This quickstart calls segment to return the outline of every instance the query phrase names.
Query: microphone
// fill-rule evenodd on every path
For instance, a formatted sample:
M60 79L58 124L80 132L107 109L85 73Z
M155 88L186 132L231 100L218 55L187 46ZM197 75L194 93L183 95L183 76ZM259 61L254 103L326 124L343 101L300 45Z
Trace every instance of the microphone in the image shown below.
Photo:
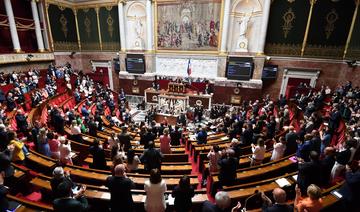
M253 194L247 198L245 200L244 206L242 210L242 212L246 212L248 210L246 209L248 200L257 195L258 195L259 191L260 190L255 190L254 194Z

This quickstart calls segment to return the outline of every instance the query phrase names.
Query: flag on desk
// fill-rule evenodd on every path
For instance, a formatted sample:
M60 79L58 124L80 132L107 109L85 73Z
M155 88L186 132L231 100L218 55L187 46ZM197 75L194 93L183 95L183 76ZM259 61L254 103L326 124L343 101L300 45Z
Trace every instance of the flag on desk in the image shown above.
M191 60L190 59L188 60L187 73L189 77L191 74L191 70L192 72L191 67Z

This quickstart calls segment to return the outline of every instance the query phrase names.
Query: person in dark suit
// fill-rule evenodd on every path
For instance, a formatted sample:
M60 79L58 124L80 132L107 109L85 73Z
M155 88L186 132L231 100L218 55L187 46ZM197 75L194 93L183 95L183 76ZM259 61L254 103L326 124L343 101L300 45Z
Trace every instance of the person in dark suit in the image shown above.
M9 92L7 98L6 97L7 107L8 111L11 111L15 109L16 108L16 104L15 99L13 95L13 93Z
M156 137L156 135L152 132L152 128L149 127L143 138L143 144L145 149L147 149L149 147L149 143L154 141Z
M6 132L6 128L4 124L0 124L0 152L6 150L7 147L10 141L9 142L8 133Z
M179 181L179 185L177 185L174 189L172 193L172 195L175 199L174 206L176 212L189 212L192 207L192 196L193 198L195 194L194 192L194 188L191 187L190 182L190 178L187 176L183 176Z
M171 140L170 144L171 142L171 145L176 146L180 145L180 140L182 137L182 135L180 131L179 130L179 126L175 126L175 130L170 133Z
M109 176L106 181L106 185L109 189L111 196L110 205L111 211L127 211L129 212L133 211L134 207L131 190L135 188L135 185L132 180L126 177L125 168L124 164L120 164L115 167L114 172L114 176Z
M83 195L87 187L83 186L82 186L78 192L74 195L72 195L72 188L71 184L65 181L58 185L57 189L60 195L60 197L54 200L53 203L53 207L55 212L81 212L86 211L88 207L88 203L86 198Z
M330 114L329 125L329 129L332 133L333 132L338 128L340 123L341 115L336 106L335 106L331 112Z
M301 192L302 192L306 193L307 189L307 187L311 184L320 185L321 183L322 176L321 169L321 165L319 159L319 155L316 151L311 151L310 154L310 162L304 162L303 160L299 159L298 170L298 176L297 181L299 185Z
M27 134L28 123L27 122L27 118L21 110L18 110L16 115L15 118L18 130L20 131L18 132L21 132L25 134Z
M206 144L207 142L207 133L205 129L203 128L201 128L197 134L197 144Z
M90 136L97 137L97 132L98 128L93 116L90 116L89 122L87 124L89 131L88 133Z
M345 184L340 188L339 193L343 195L343 202L344 208L345 210L350 212L354 212L358 211L359 207L360 199L360 165L358 161L354 161L351 165L346 167L345 182Z
M90 168L104 170L108 169L107 168L106 160L105 156L105 152L103 148L101 147L99 142L98 139L96 139L93 141L93 145L89 148L89 152L93 157L93 161L91 165L90 164Z
M54 116L54 127L56 132L60 134L64 134L65 119L64 118L61 113L56 113Z
M321 160L321 164L322 180L321 179L322 184L320 185L324 186L329 185L330 181L331 171L335 163L335 149L332 147L326 147L324 151L324 153L325 157Z
M152 140L149 144L149 148L145 150L143 154L140 158L140 161L144 164L145 170L149 171L152 169L160 169L161 167L162 157L163 157L159 150L155 149L154 148L154 144Z
M120 146L122 146L124 151L127 152L131 147L131 143L132 137L127 131L127 127L123 126L122 128L122 132L118 135L118 139L120 143Z
M246 146L251 144L252 142L253 144L253 132L252 125L250 124L245 124L244 127L245 129L242 134L241 139L243 141L243 145L245 145Z
M241 205L238 201L238 204L234 207L231 210L230 208L231 204L231 200L227 192L223 191L220 191L216 193L215 198L215 204L209 201L206 201L203 203L201 211L204 212L217 212L234 211L238 211L241 207Z
M293 212L294 210L292 206L287 204L286 201L286 193L283 189L279 188L275 188L272 193L273 193L273 198L275 201L275 203L267 207L263 208L263 212Z
M61 195L62 194L58 191L58 187L61 183L66 181L67 182L72 185L70 186L73 187L76 185L71 180L69 172L65 172L62 167L56 167L53 171L53 177L50 181L50 183L52 191L52 197L55 199L60 197Z
M289 128L289 132L285 135L286 145L285 153L283 154L286 156L295 153L297 149L297 141L298 137L293 126L290 126Z
M221 185L222 186L228 186L233 185L236 179L236 174L237 164L238 160L234 157L235 152L231 149L227 149L226 152L226 157L220 160L219 160L218 164L220 168L219 178L219 182Z

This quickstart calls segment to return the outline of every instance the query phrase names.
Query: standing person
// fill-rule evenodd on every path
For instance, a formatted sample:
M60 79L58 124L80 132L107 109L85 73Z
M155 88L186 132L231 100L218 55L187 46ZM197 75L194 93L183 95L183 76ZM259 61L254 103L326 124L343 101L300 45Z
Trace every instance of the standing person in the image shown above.
M132 172L137 171L139 163L140 163L140 160L138 156L136 154L135 156L135 151L133 149L129 149L127 153L127 166L128 172Z
M193 189L190 184L190 179L189 177L185 175L179 181L179 185L177 185L174 189L172 193L172 195L175 199L174 206L176 212L187 212L191 210L192 204L192 196L193 198L195 194Z
M149 171L153 169L160 169L161 167L162 157L163 157L159 150L155 149L154 148L154 143L152 142L149 143L149 148L145 150L143 154L140 158L141 162L144 164L145 170Z
M221 153L220 149L218 145L213 145L211 149L207 156L207 157L209 160L209 171L212 172L217 172L219 168L218 166L218 162L221 158Z
M199 132L198 132L196 137L197 139L197 144L206 144L207 142L207 134L206 129L202 128L200 128Z
M289 132L285 135L286 145L287 147L284 154L287 156L296 152L297 148L297 144L298 136L295 131L295 128L292 126L289 127Z
M51 157L51 153L49 143L48 144L47 132L46 128L41 128L39 132L38 138L37 139L38 141L39 153L48 157Z
M169 135L169 129L167 128L165 128L163 132L163 135L160 136L160 150L162 154L170 154L171 152L170 145L170 141L171 139Z
M8 134L8 139L10 140L9 145L13 146L14 148L11 155L12 155L12 162L18 163L22 164L24 162L25 158L25 154L23 150L24 146L24 143L20 141L19 141L15 138L17 137L15 132L11 131L9 131Z
M219 182L221 185L219 186L230 186L234 184L236 180L237 159L235 158L234 157L235 152L231 149L227 149L226 152L226 157L218 161L219 169L220 167L219 178ZM214 190L213 190L214 192L216 191Z
M7 200L6 196L8 192L8 188L4 185L4 179L5 175L4 171L1 171L0 174L0 212L6 212L9 206L8 200Z
M343 194L343 200L344 206L348 212L356 212L359 206L360 198L360 165L359 161L355 161L350 165L352 166L346 166L345 181L344 185L340 188L339 193Z
M182 134L179 130L179 125L178 127L176 124L175 129L174 131L170 133L171 141L171 145L176 146L180 145L180 141L182 138Z
M150 179L146 181L145 180L144 189L146 193L145 208L146 212L164 212L166 208L166 205L164 193L166 192L167 188L165 181L162 178L159 169L152 169L150 172Z
M81 129L79 125L78 125L76 120L73 120L71 124L70 131L71 129L71 139L78 142L82 143L83 139L82 140Z
M260 165L262 162L264 158L266 150L266 146L264 144L264 140L261 138L259 138L257 142L257 145L252 144L252 151L251 166L253 166Z
M71 144L69 140L68 140L63 136L62 135L59 139L60 143L61 143L59 148L60 154L60 162L65 165L68 164L72 165L71 150Z
M349 161L351 157L351 152L350 147L351 149L350 142L348 141L346 141L344 148L335 154L335 159L336 161L331 171L331 180L332 182L336 180L346 168L346 165Z
M106 181L106 185L109 189L111 196L110 205L111 211L126 211L130 212L134 210L134 205L132 197L131 189L135 188L135 185L132 180L127 177L125 171L125 166L122 164L120 164L115 167L113 176L109 176Z
M91 165L90 164L90 168L103 170L107 170L106 158L105 157L105 152L103 148L101 146L98 139L95 139L93 142L92 146L89 148L89 152L93 157L93 161Z
M302 193L306 193L306 190L309 185L312 184L320 185L321 183L323 172L322 174L321 164L319 160L319 156L317 152L315 151L311 151L310 154L310 162L304 162L304 160L300 159L299 158L298 169L298 176L297 181Z
M52 158L55 159L59 160L60 158L60 149L59 151L60 144L59 140L55 138L55 136L53 132L49 132L48 134L47 132L47 136Z
M276 142L274 138L274 142L273 147L274 148L270 161L281 159L283 157L286 147L286 142L284 137L280 137L279 140L279 142Z
M118 135L118 139L120 143L120 146L123 147L124 151L127 152L131 147L131 143L132 137L127 131L127 127L123 126L122 128L122 132Z

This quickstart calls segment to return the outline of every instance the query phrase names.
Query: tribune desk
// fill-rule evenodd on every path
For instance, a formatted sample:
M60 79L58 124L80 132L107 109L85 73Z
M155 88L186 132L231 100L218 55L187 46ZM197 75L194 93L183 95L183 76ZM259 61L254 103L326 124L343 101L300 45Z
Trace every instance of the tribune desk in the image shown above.
M185 98L188 99L187 104L192 107L196 105L203 105L205 110L206 109L211 109L212 99L213 95L211 94L197 94L197 92L193 92L179 93L171 92L164 90L156 90L152 88L149 88L144 91L145 95L145 99L146 103L158 103L159 97L160 96L161 97L168 96L172 98L181 98L181 99Z

